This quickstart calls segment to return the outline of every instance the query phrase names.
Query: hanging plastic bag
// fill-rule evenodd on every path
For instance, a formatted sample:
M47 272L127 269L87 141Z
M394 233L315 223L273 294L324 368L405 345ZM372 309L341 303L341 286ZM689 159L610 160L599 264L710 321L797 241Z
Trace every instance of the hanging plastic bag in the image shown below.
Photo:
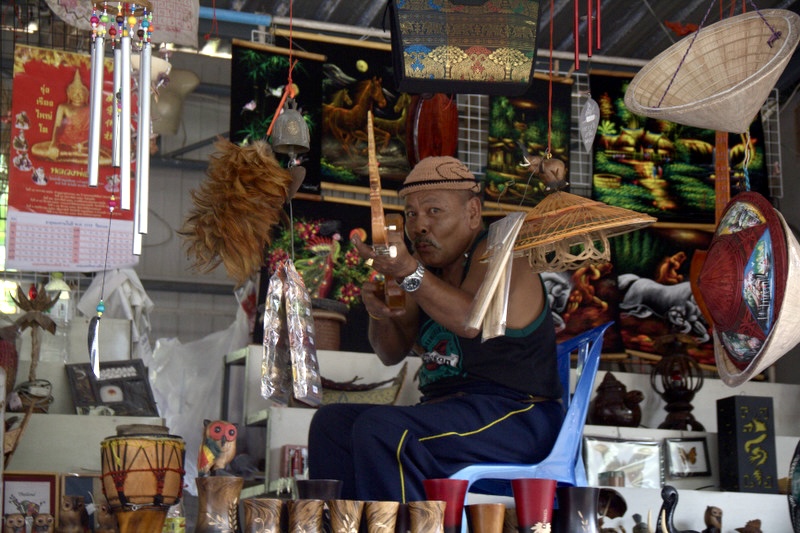
M270 279L265 302L264 321L263 350L261 380L261 394L265 399L269 399L281 405L288 405L291 394L292 381L290 363L289 336L287 324L285 318L284 291L286 274L284 265L280 265Z
M286 280L284 293L291 359L294 398L302 402L314 406L320 405L322 401L322 391L321 380L314 339L314 324L311 299L302 279L291 261L287 261L285 266Z

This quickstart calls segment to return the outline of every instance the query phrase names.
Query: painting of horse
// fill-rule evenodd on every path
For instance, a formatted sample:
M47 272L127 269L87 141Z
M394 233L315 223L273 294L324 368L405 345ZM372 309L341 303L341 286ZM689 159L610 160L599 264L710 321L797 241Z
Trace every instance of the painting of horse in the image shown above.
M380 108L386 107L387 103L383 90L381 78L375 76L371 78L359 81L355 86L351 97L352 105L348 107L323 103L323 135L330 134L339 142L344 150L350 154L357 150L359 141L366 141L367 111L373 110L373 106ZM381 145L385 146L388 139L388 133L384 132L379 133L376 128L376 139L381 137L382 141Z
M398 90L392 66L391 45L387 43L369 42L341 37L332 38L324 35L307 35L293 40L295 47L311 54L316 54L326 57L316 81L321 92L320 104L320 180L334 185L356 186L368 189L369 179L367 160L367 111L372 110L374 119L376 144L383 188L396 190L410 170L404 136L406 116L411 114L410 97ZM285 36L276 36L276 46L289 45Z

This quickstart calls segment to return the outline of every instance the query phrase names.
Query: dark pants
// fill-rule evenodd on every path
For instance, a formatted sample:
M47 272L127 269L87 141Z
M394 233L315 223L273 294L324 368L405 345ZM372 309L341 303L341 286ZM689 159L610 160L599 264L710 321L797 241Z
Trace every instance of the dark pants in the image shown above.
M540 461L549 453L558 433L563 416L563 406L557 402L526 403L498 396L472 394L409 406L393 406L362 404L333 404L321 407L312 419L309 435L309 476L313 479L339 479L343 481L341 498L348 499L394 501L406 502L425 499L423 479L448 477L465 466L481 462L500 463L532 463Z

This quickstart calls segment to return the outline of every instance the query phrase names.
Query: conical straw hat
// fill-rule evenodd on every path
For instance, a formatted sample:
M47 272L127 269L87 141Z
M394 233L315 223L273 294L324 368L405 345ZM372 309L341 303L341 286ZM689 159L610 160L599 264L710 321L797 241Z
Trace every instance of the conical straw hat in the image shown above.
M800 342L800 300L796 297L800 289L800 246L782 216L763 196L753 192L746 192L738 195L729 203L721 219L696 283L708 308L712 321L716 365L722 381L732 387L740 385L762 372Z
M515 255L527 255L532 268L537 272L575 270L584 264L611 260L608 238L645 227L657 221L654 217L626 209L612 206L563 191L558 191L548 195L527 214L514 246Z
M742 133L747 130L791 58L800 38L800 15L788 10L772 9L751 12L727 18L687 36L654 58L637 73L629 85L625 97L625 104L631 112L649 117L712 130ZM772 28L781 36L771 43L774 36Z

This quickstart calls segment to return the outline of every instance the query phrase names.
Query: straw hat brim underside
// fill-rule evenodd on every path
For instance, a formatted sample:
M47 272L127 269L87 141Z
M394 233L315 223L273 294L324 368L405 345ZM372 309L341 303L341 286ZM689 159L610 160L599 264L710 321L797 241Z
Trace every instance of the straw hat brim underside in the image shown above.
M547 196L528 213L515 243L514 251L519 252L556 243L585 242L587 235L603 235L607 238L643 228L655 222L656 218L626 209L612 206L563 191L558 191Z

